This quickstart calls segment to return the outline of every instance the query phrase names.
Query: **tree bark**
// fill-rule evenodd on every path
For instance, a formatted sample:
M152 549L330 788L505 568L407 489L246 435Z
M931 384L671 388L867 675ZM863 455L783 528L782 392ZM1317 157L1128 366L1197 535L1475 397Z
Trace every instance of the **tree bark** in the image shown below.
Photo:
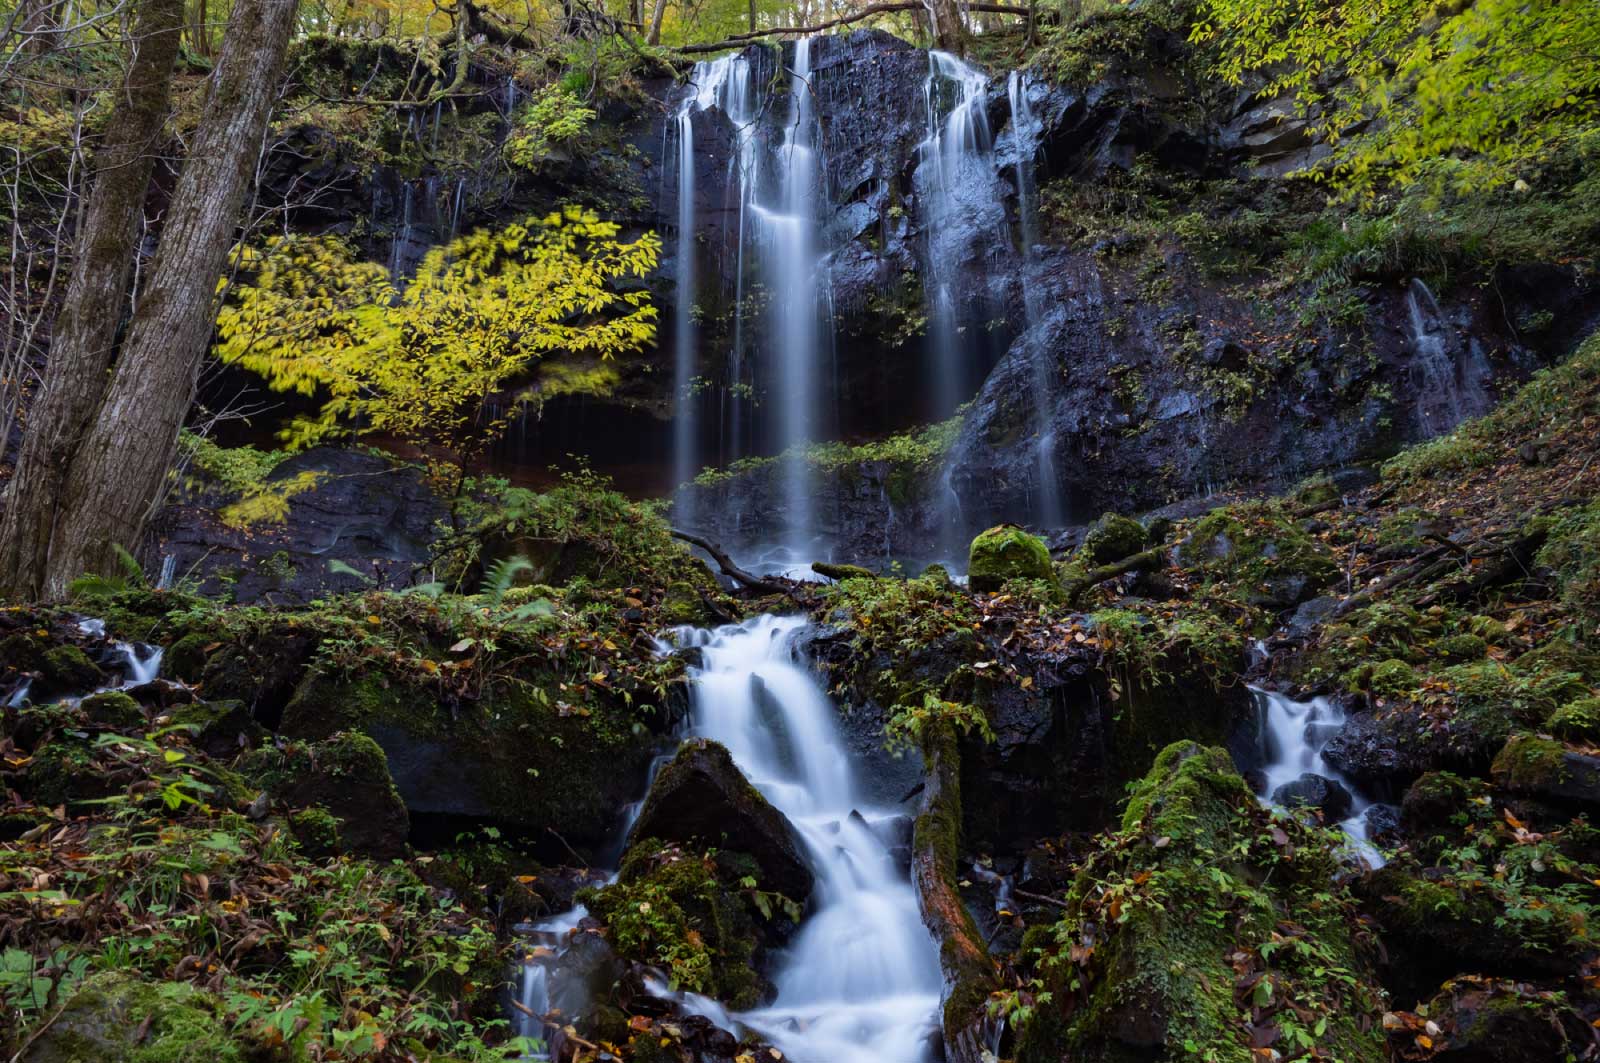
M651 46L659 46L662 21L667 0L655 0L652 13L650 25L646 40L647 44Z
M925 0L933 24L935 48L959 56L964 56L967 37L966 27L961 8L957 0Z
M63 488L59 517L41 584L45 599L60 598L70 580L85 572L108 572L114 564L114 544L135 547L172 462L179 429L194 397L200 365L212 332L217 288L274 101L296 12L296 0L238 0L233 9L201 121L175 190L148 285L124 343L97 419L74 456Z
M90 428L104 393L143 218L143 207L170 103L170 89L183 21L183 0L144 0L137 14L123 90L116 98L104 142L95 154L96 174L79 231L72 273L54 327L44 387L29 412L28 426L0 518L0 595L37 598L58 514L59 493L70 456Z

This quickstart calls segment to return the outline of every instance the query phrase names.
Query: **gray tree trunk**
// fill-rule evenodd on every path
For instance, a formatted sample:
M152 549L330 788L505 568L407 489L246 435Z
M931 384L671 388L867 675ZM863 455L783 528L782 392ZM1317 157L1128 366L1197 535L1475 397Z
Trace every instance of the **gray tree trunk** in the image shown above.
M138 11L124 83L114 103L105 139L95 154L96 174L81 223L70 280L55 322L44 386L29 411L27 429L0 518L0 593L20 598L37 598L56 523L60 490L69 457L90 428L104 394L118 326L124 315L129 275L137 250L145 200L169 107L171 81L183 23L183 0L144 0Z
M240 0L234 5L202 117L168 210L157 255L96 421L74 455L63 487L59 515L42 581L43 597L60 598L70 580L86 572L103 573L115 567L114 544L135 547L168 473L182 422L193 400L199 369L214 327L216 291L276 97L284 58L296 15L296 0Z
M650 24L647 36L647 44L651 46L659 45L660 41L661 26L666 5L666 0L655 0Z

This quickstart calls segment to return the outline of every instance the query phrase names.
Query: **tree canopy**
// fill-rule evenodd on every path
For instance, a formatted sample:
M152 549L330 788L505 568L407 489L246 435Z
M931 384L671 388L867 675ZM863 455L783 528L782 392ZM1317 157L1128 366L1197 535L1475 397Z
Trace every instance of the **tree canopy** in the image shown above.
M1595 146L1600 110L1600 16L1593 4L1563 0L1482 0L1445 6L1430 0L1321 0L1267 4L1250 0L1205 0L1191 37L1218 46L1220 71L1235 84L1260 76L1267 95L1288 94L1322 137L1335 146L1333 176L1349 192L1371 195L1380 182L1429 182L1437 189L1460 192L1535 180L1539 168L1566 149Z
M501 433L517 409L515 403L490 401L550 355L567 355L565 367L546 372L529 393L540 396L606 386L605 370L574 371L574 361L600 362L642 348L654 338L656 311L643 289L625 289L619 282L645 276L656 264L661 242L653 232L623 243L617 226L572 206L559 214L469 234L430 252L401 291L382 266L359 260L348 243L334 237L278 236L246 258L255 279L235 289L219 314L217 357L263 375L274 390L326 396L317 416L296 418L282 431L285 442L298 448L355 430L394 435L423 447L433 460L464 464Z

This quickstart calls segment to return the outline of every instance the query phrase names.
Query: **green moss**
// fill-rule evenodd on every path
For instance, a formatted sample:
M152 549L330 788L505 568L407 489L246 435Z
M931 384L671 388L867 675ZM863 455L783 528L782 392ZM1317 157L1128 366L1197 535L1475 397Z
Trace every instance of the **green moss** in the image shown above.
M1106 513L1087 529L1079 551L1094 565L1102 565L1121 560L1141 551L1149 544L1145 528L1133 519L1112 513Z
M1566 776L1565 749L1560 742L1532 735L1518 735L1510 738L1495 759L1491 771L1497 784L1512 790L1536 793L1558 788Z
M340 847L340 821L324 808L315 806L292 812L289 817L290 828L304 851L310 856L326 856L338 852Z
M1600 743L1600 698L1589 697L1575 701L1561 707L1550 715L1543 726L1547 732L1566 741L1593 744Z
M1436 649L1445 659L1456 662L1480 660L1487 655L1488 645L1482 637L1469 633L1461 633L1441 639L1434 645Z
M697 853L646 838L631 846L614 885L580 892L579 898L607 927L613 947L626 958L664 967L674 987L709 994L737 1008L750 1008L759 1003L763 987L754 965L758 942L755 922L739 892L744 888L724 866L727 854Z
M841 581L847 579L867 579L876 578L876 574L864 567L850 564L837 564L826 562L813 562L811 567L817 574L836 581Z
M1251 1058L1246 1035L1264 1013L1276 1010L1279 1022L1293 1023L1297 1013L1327 1016L1317 1045L1333 1058L1376 1063L1385 1056L1377 1026L1382 1004L1354 918L1354 900L1332 881L1335 864L1328 835L1290 819L1275 819L1253 798L1225 751L1184 741L1167 746L1132 792L1118 832L1101 839L1082 865L1067 895L1067 912L1048 934L1033 934L1036 987L1050 996L1021 1016L1018 1063L1050 1063L1063 1058L1109 1062L1146 1058L1148 1045L1165 1044L1179 1057L1245 1062ZM1272 992L1235 997L1242 972L1265 981Z
M1207 582L1234 587L1253 603L1279 608L1290 606L1329 585L1340 572L1326 545L1309 535L1276 503L1243 503L1214 510L1196 522L1178 548L1178 560L1184 567L1197 570Z
M142 727L146 721L144 710L132 697L122 691L104 691L83 699L80 707L86 718L92 722L119 729L128 730Z
M1374 665L1367 679L1366 687L1376 694L1387 697L1405 697L1415 692L1420 683L1417 673L1409 664L1402 660L1388 659Z
M32 1044L26 1057L32 1063L243 1063L252 1057L252 1046L229 1033L231 1026L218 999L186 983L152 982L124 973L108 972L92 977L67 1002L63 1010Z
M1043 540L1014 525L1000 525L982 532L972 540L969 551L969 584L974 591L997 592L1008 579L1054 580L1054 572L1049 552Z

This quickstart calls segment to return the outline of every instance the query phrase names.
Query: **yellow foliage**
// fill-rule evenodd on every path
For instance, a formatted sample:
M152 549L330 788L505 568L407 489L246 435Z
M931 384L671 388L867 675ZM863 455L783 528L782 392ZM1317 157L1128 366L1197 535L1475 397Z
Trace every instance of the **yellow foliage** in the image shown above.
M282 523L287 520L289 500L295 495L316 488L326 474L316 470L306 470L284 480L263 483L247 488L239 499L221 509L218 517L229 527L242 530L252 525L264 523Z
M616 381L616 372L598 363L642 348L654 339L656 311L643 290L618 290L617 280L643 277L656 266L661 241L652 233L626 243L617 240L618 227L574 206L563 211L494 231L477 231L429 253L404 291L395 288L382 266L357 260L348 244L330 237L277 237L245 260L255 282L235 289L219 316L218 357L263 375L274 390L327 396L317 417L297 419L283 434L287 445L301 447L356 430L395 435L423 447L437 463L443 456L461 466L502 432L515 411L511 402L489 403L542 360L559 355L578 356L579 364L554 373L533 394L605 391Z

